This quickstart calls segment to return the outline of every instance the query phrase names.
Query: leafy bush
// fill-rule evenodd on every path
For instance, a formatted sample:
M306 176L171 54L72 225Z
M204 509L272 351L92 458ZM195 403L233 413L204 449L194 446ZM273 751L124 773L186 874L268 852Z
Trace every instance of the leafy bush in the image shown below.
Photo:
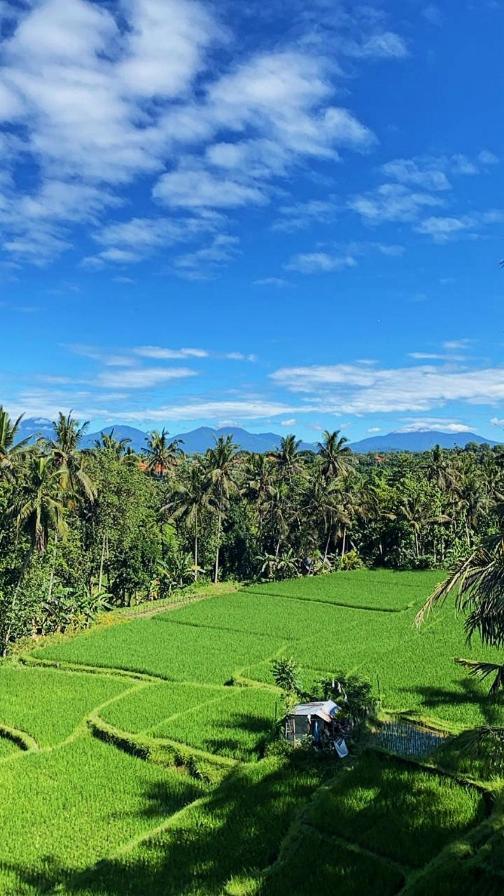
M342 570L349 571L363 568L364 564L356 550L352 549L339 558L338 567Z

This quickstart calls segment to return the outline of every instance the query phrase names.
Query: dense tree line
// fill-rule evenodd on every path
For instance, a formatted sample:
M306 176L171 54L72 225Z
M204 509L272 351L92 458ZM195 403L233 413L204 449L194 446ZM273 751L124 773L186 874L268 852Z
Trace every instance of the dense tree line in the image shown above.
M363 565L414 568L448 565L499 533L499 507L504 491L504 450L473 445L461 450L444 451L438 448L424 454L354 455L339 432L325 432L316 452L301 452L295 436L286 436L277 451L259 455L239 451L230 438L218 440L205 454L190 457L164 430L147 435L144 453L138 454L112 434L102 436L93 449L80 450L84 429L71 415L58 415L52 439L30 443L17 440L18 424L0 407L0 649L24 634L62 630L71 624L87 624L101 608L166 596L171 590L202 579L237 578L275 578Z

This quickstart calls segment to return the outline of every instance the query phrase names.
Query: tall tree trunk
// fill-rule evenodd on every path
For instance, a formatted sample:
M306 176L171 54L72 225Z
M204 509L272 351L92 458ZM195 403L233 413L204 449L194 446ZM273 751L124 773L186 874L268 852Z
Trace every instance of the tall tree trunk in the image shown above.
M219 572L219 558L220 548L221 526L221 512L219 509L217 517L217 542L215 560L214 580L214 584L217 584L218 580Z
M194 577L195 583L198 579L198 526L197 515L195 521L194 544Z
M98 590L99 594L102 590L105 555L106 550L107 536L105 532L102 541L102 549L101 554L99 571Z
M53 557L51 567L50 578L48 587L47 600L49 601L51 600L54 583L56 562L57 557L58 537L58 533L56 530L55 535Z
M343 529L343 537L341 554L342 558L345 554L346 550L346 536L347 534L346 525Z

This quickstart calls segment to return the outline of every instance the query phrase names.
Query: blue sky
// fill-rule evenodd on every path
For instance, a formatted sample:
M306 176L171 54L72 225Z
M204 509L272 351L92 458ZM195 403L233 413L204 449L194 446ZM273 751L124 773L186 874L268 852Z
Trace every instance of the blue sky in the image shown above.
M502 440L504 423L503 313L504 273L497 264L504 255L504 150L502 130L504 3L497 0L446 0L438 5L420 0L360 4L334 0L275 2L191 2L187 0L123 0L95 3L90 0L0 0L0 319L3 349L0 370L0 401L14 414L49 417L68 409L95 425L126 423L147 429L164 425L173 433L201 425L242 425L253 431L293 432L312 441L322 429L342 429L351 440L396 429L473 430Z

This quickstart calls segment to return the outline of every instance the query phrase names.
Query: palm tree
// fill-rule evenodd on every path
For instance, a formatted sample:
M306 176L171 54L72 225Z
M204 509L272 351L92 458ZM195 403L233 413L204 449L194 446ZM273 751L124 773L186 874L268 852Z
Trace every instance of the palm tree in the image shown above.
M219 560L222 532L222 526L225 514L228 507L230 498L237 490L235 479L236 459L237 447L233 442L232 436L221 437L216 442L214 447L207 450L204 462L206 474L206 483L209 505L215 509L217 521L216 534L216 548L214 574L214 583L217 583L219 574Z
M10 620L7 628L3 646L3 654L7 650L11 635L14 611L16 607L22 582L34 554L44 555L51 536L62 536L66 533L65 506L61 499L60 478L58 470L54 468L51 457L43 454L29 455L27 475L17 492L9 511L10 515L14 518L17 531L29 539L29 547L24 559L10 608Z
M331 432L327 430L323 433L322 442L318 443L318 453L322 460L321 470L324 477L328 479L348 475L354 464L354 458L346 437L340 435L340 431L335 431Z
M19 416L13 423L7 411L0 404L0 472L11 470L15 461L25 453L29 440L28 438L20 441L15 441L23 415Z
M276 481L268 485L262 503L265 521L271 535L271 539L275 544L275 548L274 555L278 558L282 542L287 539L291 514L290 492L286 483Z
M299 449L301 441L296 439L295 435L290 434L282 438L278 450L274 452L272 456L275 460L280 478L285 481L289 481L301 468L301 461Z
M447 456L446 451L442 449L438 444L432 450L428 473L429 478L437 485L441 492L446 493L455 488L457 479L455 471Z
M504 647L504 535L500 535L485 544L477 547L432 594L417 615L416 622L420 625L435 606L441 604L452 592L456 593L456 606L458 611L466 614L465 626L469 642L476 633L480 635L483 644L500 648ZM460 659L456 661L468 668L472 674L485 678L494 675L491 693L504 689L504 664L487 663Z
M53 424L55 437L46 443L51 455L53 463L58 471L61 491L68 501L69 505L73 505L79 497L84 497L93 502L96 496L96 489L84 468L84 456L79 449L80 444L85 433L88 423L80 425L70 412L66 415L60 412L57 420Z
M151 474L163 478L167 472L174 469L181 453L180 445L182 444L181 440L176 439L171 441L168 440L169 433L163 428L161 432L155 431L151 432L146 438L147 445L145 452L147 459L147 469Z
M320 534L321 528L324 540L324 561L327 561L331 539L334 533L334 520L341 497L340 484L335 480L330 481L322 474L322 467L320 461L316 465L313 474L310 478L309 485L304 497L304 506L306 513L306 519L310 520L311 524L316 523L316 534Z
M108 432L102 432L99 439L95 440L95 451L103 451L114 457L115 459L120 460L126 455L131 439L129 438L116 439L114 436L114 427Z
M173 519L182 521L193 534L194 544L194 580L198 580L199 564L198 550L199 544L199 532L202 513L209 507L210 495L205 489L205 485L202 466L200 461L196 460L191 463L187 481L177 485L173 500L163 509L170 512Z

